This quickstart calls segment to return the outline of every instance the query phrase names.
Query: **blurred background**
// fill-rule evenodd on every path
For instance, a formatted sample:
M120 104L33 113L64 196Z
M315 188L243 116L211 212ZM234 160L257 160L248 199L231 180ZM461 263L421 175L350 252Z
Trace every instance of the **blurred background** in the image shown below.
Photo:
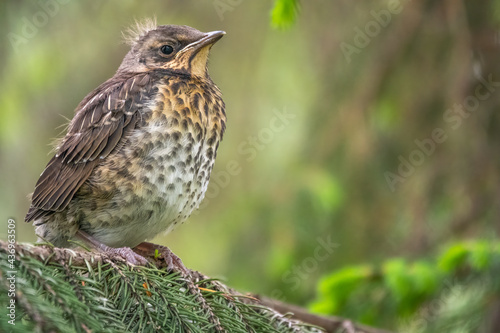
M319 279L346 265L378 264L391 257L431 258L448 243L470 239L494 241L500 230L500 122L499 1L347 1L250 1L246 0L106 2L100 1L43 0L36 2L2 1L0 5L0 34L2 38L0 58L0 172L2 176L0 192L0 238L6 238L7 218L16 219L18 242L34 242L34 229L22 221L30 203L27 198L50 157L50 142L59 135L84 96L114 74L127 50L120 33L140 18L156 16L159 24L186 24L203 31L224 30L228 33L212 50L209 69L213 79L223 92L228 118L227 131L221 145L205 201L188 222L167 236L160 235L153 241L170 247L188 267L221 279L238 290L259 293L304 306L315 299ZM396 322L385 322L386 327L395 327Z

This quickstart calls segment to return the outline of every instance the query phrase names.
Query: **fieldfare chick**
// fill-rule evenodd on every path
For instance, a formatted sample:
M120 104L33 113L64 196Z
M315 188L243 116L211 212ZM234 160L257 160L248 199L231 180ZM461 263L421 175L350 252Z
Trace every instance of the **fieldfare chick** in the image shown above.
M119 254L136 265L146 260L129 249L172 228L185 220L201 203L208 185L217 150L225 129L225 107L220 91L208 75L207 62L210 49L226 32L220 31L203 33L191 27L171 25L156 26L150 22L129 37L130 50L123 60L115 75L86 96L76 109L65 136L56 147L56 152L39 178L32 196L31 206L25 218L27 222L34 221L37 236L60 247L71 247L69 240L82 239L102 250ZM148 250L148 243L142 243L137 249Z

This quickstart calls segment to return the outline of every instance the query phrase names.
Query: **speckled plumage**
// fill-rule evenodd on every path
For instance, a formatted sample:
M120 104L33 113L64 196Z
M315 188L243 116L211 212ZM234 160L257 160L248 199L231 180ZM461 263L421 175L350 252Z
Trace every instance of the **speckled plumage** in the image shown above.
M113 247L132 247L165 231L184 221L200 204L206 191L218 148L224 132L226 118L221 93L209 77L206 68L206 60L210 48L222 35L209 36L189 27L161 26L138 37L116 74L87 96L80 104L65 136L37 184L26 220L33 221L38 235L58 246L69 246L68 240L80 229L104 244ZM179 48L171 58L161 54L159 47L176 40Z

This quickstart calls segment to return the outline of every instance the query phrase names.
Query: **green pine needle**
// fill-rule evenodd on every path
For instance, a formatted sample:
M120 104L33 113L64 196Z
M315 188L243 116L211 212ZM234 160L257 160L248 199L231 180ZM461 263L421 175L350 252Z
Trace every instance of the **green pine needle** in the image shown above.
M227 332L320 332L317 328L291 320L269 309L245 302L245 298L235 295L218 281L201 277L195 286L178 274L154 267L132 267L120 261L111 261L96 254L23 244L15 246L16 258L9 263L7 243L0 241L0 304L9 305L11 299L15 299L15 326L8 323L10 309L5 306L0 307L0 332L146 332L215 332L217 325ZM9 295L10 281L8 277L15 274L15 294ZM216 292L204 292L196 286L209 290Z

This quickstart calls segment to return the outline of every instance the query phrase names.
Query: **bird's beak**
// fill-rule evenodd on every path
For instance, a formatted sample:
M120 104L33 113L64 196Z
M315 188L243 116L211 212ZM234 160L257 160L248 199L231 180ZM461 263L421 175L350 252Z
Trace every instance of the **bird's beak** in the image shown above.
M178 53L178 55L179 55L188 51L192 51L195 53L203 48L207 46L211 46L224 36L227 33L224 31L212 31L214 32L209 32L204 34L201 38L194 42L190 44L189 44Z
M199 40L189 45L193 45L197 48L201 48L205 46L214 44L215 43L225 35L227 33L224 31L215 31L211 32L205 33L203 37Z

